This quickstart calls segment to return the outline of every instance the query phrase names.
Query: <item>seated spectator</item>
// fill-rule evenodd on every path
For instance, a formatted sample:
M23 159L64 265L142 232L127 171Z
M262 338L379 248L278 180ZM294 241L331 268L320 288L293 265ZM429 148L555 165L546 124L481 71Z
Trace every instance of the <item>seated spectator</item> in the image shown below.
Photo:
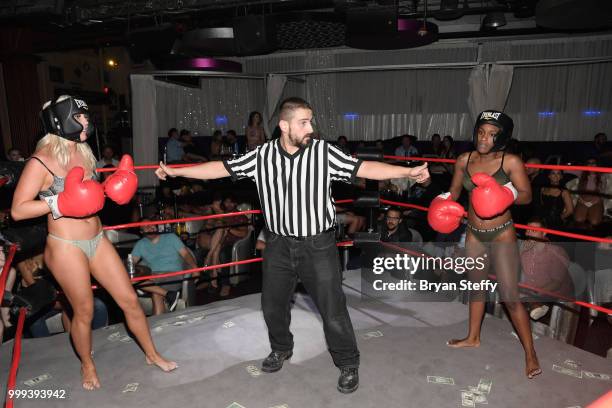
M384 221L381 227L381 242L412 242L412 235L410 231L404 227L402 216L402 212L400 209L392 207L386 211Z
M365 226L366 222L366 218L358 215L341 207L336 207L336 220L338 225L341 226L343 233L341 239L347 238L349 236L353 236L354 233L363 230Z
M168 132L169 139L165 147L166 155L165 159L167 163L174 163L181 162L185 153L181 142L179 136L178 130L175 128L171 128Z
M8 161L25 161L23 154L19 149L15 148L12 148L7 151L7 157Z
M211 248L210 244L212 236L215 230L223 225L223 218L217 218L205 220L198 234L196 242L196 246L207 253ZM223 197L221 193L215 191L211 204L201 207L200 210L201 215L208 215L223 214L224 210L222 205ZM203 261L205 255L200 259Z
M454 146L454 139L449 135L445 135L441 143L441 149L440 147L439 157L445 159L451 159L453 160L457 158L457 155ZM445 163L443 164L445 171L445 173L452 174L454 170L453 164Z
M248 123L246 131L246 143L247 141L246 150L247 152L253 150L258 146L264 144L266 140L265 132L263 126L263 121L261 113L256 111L254 111L249 114Z
M348 155L350 155L350 150L348 145L348 141L346 137L342 135L337 138L336 145L341 151Z
M205 265L216 265L222 263L222 259L228 261L231 256L228 256L228 250L231 255L232 246L238 241L246 237L249 231L249 219L244 215L236 215L236 216L220 218L223 222L222 227L216 228L210 240L210 249L204 262ZM229 268L223 268L220 272L216 269L211 271L211 287L216 288L221 287L220 296L223 297L229 295L230 288L229 281ZM229 213L237 211L237 203L235 199L232 195L228 195L224 199L221 205L224 213ZM215 279L220 275L220 283Z
M574 213L574 219L578 226L585 228L590 229L598 225L602 222L604 211L604 202L603 194L606 189L606 177L600 172L583 171L579 178L577 190L578 196ZM586 166L597 166L597 161L594 157L586 161Z
M442 147L441 138L440 134L436 133L435 133L431 135L430 143L426 152L427 154L431 154L437 156L439 156L441 152Z
M100 168L111 167L113 168L119 166L119 161L115 157L115 153L113 147L110 145L104 145L102 152L102 156L100 160L96 162L96 168ZM98 178L101 179L103 175L108 175L111 173L98 173Z
M573 203L569 191L560 184L563 177L563 172L559 170L550 170L548 173L548 182L547 186L541 188L538 201L538 209L537 213L550 228L558 228L562 227L567 219L571 216L574 211Z
M222 130L215 130L212 136L212 140L210 146L210 160L218 160L221 158L222 152L223 143Z
M172 233L160 234L156 225L147 225L140 228L144 236L135 245L132 252L134 266L141 262L151 269L153 275L183 270L185 265L188 270L197 267L194 257L177 236ZM177 289L181 284L155 284L161 282L175 282L183 280L181 276L157 279L141 282L138 287L143 291L151 293L153 302L153 315L165 313L166 309L173 311L178 301L180 293ZM148 218L141 221L150 221ZM199 276L198 272L193 276Z
M182 129L180 133L180 138L184 152L183 161L190 162L204 162L208 160L200 151L193 141L192 136L190 131L186 129Z
M232 155L238 155L242 153L242 148L237 138L237 135L235 131L230 129L226 133L225 142L226 150L227 154Z
M401 145L395 149L395 156L401 156L405 157L414 156L418 156L419 154L418 149L412 145L412 136L406 134L401 136Z
M521 243L520 250L521 263L523 272L521 281L527 285L566 297L574 297L573 283L568 270L570 260L564 249L550 242L546 237L546 233L533 230L526 230L526 240ZM529 305L531 319L537 320L543 317L549 310L548 306L536 302ZM540 218L534 217L528 221L528 226L546 228L546 223Z
M593 158L597 160L599 164L605 167L609 167L612 166L612 150L608 142L606 133L600 132L595 135L593 139L593 143L587 151L586 159Z

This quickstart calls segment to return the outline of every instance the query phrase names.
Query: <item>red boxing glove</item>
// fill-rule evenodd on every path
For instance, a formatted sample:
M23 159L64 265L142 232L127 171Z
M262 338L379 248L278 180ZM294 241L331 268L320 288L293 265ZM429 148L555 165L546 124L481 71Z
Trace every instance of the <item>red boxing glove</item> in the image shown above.
M515 187L509 182L502 186L497 183L494 178L484 173L477 173L472 176L472 181L477 187L472 191L471 202L475 212L480 218L487 219L498 215L502 213L516 200L518 193Z
M82 167L74 167L68 173L64 182L64 190L57 195L43 198L51 209L54 220L63 216L74 217L85 217L96 213L102 209L104 205L104 192L102 187L97 181L91 180L83 181L84 171Z
M453 231L458 227L465 212L464 208L458 203L448 198L451 193L446 193L438 196L431 202L427 215L428 223L435 231L447 234Z
M106 195L118 204L123 205L128 203L132 198L136 192L138 185L138 179L134 171L133 161L130 155L124 154L116 171L105 180L104 185L104 191Z

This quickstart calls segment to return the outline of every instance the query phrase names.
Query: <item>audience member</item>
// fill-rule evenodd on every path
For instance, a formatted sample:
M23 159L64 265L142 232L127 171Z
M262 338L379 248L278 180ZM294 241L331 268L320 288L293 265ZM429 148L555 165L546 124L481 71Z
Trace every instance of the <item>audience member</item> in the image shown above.
M194 257L177 236L173 233L160 234L156 225L146 225L140 228L143 236L135 245L132 251L134 266L141 262L150 269L153 275L183 270L185 265L189 270L197 267ZM165 314L166 309L173 311L178 301L180 293L177 289L180 287L181 276L144 281L139 284L139 289L151 294L153 302L153 315ZM171 284L160 284L160 282L180 282ZM150 221L148 218L141 221ZM196 273L194 277L200 275Z
M204 262L205 265L215 265L220 264L222 260L229 261L232 247L236 242L246 237L249 231L250 220L244 215L237 215L235 216L221 218L223 226L215 229L210 240L210 249ZM217 268L211 272L211 286L214 288L221 287L220 296L224 297L228 295L230 290L229 277L229 268L222 268L220 272ZM237 210L237 203L234 195L227 195L221 203L223 213L231 213ZM220 275L220 283L215 279Z
M115 158L115 154L114 150L112 146L107 144L103 147L102 152L102 156L100 160L96 164L96 168L112 167L114 168L119 165L119 161ZM98 173L98 178L101 178L102 173ZM105 173L108 175L109 173Z
M550 228L559 228L563 226L567 218L571 216L574 210L573 204L570 193L565 187L560 184L564 173L560 170L550 170L548 173L548 184L540 189L538 204L539 208L537 213Z
M222 152L223 143L222 130L215 130L212 136L212 140L210 146L210 160L218 160L221 158Z
M15 148L12 148L7 151L7 159L10 161L25 161L24 157L22 153L19 149Z
M263 121L261 113L256 111L249 113L248 124L246 131L246 152L253 150L258 146L264 144L266 140L266 138L263 126Z
M186 129L182 129L180 133L180 140L181 140L184 153L183 157L183 161L190 162L204 162L208 160L200 151L193 141L192 136L190 131Z
M412 242L412 233L403 225L402 212L400 209L392 207L386 211L384 221L381 226L381 242Z
M346 137L347 136L342 135L337 138L336 145L340 150L346 154L350 154L350 150L348 145L348 141Z
M401 145L395 149L395 156L404 156L402 157L418 156L419 154L417 148L412 145L412 137L407 134L401 136Z
M578 197L574 213L574 219L578 226L590 229L598 225L602 222L604 211L603 194L606 189L606 177L600 172L583 171L579 177L577 189ZM597 159L591 158L586 161L586 166L597 167Z
M166 155L165 159L167 163L174 163L182 161L185 153L181 142L179 138L179 134L177 128L171 128L168 132L169 139L166 145Z

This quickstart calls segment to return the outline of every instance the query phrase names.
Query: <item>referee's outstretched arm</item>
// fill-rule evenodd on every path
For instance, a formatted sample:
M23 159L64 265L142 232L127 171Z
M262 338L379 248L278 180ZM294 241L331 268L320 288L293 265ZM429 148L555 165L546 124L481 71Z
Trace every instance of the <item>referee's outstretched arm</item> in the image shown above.
M155 172L158 178L165 181L167 176L174 177L182 177L198 179L216 179L230 176L230 174L227 170L222 161L211 161L198 165L186 167L174 168L168 167L162 162L160 162L160 166Z
M406 167L388 164L375 161L364 161L359 168L357 172L357 177L378 180L384 180L396 178L408 178L416 180L419 183L425 183L429 178L429 174L426 161L423 165L416 167Z

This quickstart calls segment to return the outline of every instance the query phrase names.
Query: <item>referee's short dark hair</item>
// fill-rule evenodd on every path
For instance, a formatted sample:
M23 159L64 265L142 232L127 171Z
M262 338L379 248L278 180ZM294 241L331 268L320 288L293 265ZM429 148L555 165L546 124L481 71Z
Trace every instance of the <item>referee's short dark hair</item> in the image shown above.
M289 97L282 102L280 106L279 115L281 120L287 120L291 119L293 112L298 109L304 109L313 110L309 103L303 99L298 97Z

